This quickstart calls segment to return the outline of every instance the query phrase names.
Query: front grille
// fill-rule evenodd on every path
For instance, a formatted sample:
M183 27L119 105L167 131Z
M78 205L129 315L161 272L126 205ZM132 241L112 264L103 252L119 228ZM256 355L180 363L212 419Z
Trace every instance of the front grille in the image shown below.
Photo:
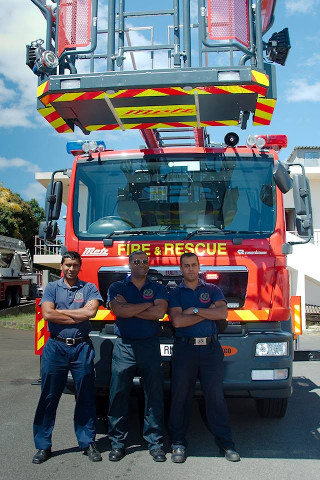
M200 275L206 282L206 271L215 272L219 272L219 279L215 282L209 281L220 288L225 296L230 308L241 308L244 304L246 295L248 279L248 272L245 268L239 267L202 267ZM106 302L107 298L107 292L109 287L113 282L125 279L130 272L126 269L122 267L102 267L98 273L99 291ZM179 285L182 280L180 270L176 267L160 267L156 269L150 267L149 276L153 281L157 281L166 286L169 291Z

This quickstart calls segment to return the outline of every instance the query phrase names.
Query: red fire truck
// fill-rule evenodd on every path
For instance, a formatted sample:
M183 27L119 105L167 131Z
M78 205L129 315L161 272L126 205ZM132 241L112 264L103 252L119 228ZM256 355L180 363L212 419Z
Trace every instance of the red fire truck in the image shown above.
M149 256L151 278L173 289L180 281L179 258L183 252L194 252L199 256L202 278L221 287L228 302L228 326L221 339L225 354L224 388L227 396L255 398L259 414L278 418L284 415L291 392L293 348L290 315L289 277L285 258L292 248L286 241L285 217L282 197L293 185L298 229L304 243L312 237L312 223L309 188L303 169L291 179L288 169L278 161L277 152L288 144L285 135L249 135L246 146L238 146L238 136L230 131L221 144L212 144L204 127L218 125L246 127L251 115L255 125L269 125L276 101L273 65L263 61L264 49L269 60L284 64L290 46L287 30L274 34L266 44L261 37L271 27L275 2L242 0L219 2L233 7L223 16L216 9L217 2L199 1L197 32L199 57L197 67L191 66L193 34L190 19L190 1L173 1L173 8L156 12L128 12L120 0L116 16L115 1L108 1L108 32L97 27L98 1L58 0L56 11L49 11L40 1L32 0L44 13L48 24L46 50L39 41L27 47L27 63L39 77L38 110L58 132L67 132L78 126L83 132L134 129L141 129L145 145L135 150L116 151L108 149L99 141L72 142L67 149L75 156L70 178L66 225L66 248L81 253L86 280L95 282L105 300L110 283L125 278L129 271L127 258L132 251L143 249ZM101 308L93 322L92 338L96 352L97 392L104 393L109 382L114 316L107 308ZM168 44L132 45L130 34L137 27L127 26L126 21L146 15L166 15L174 20L168 28ZM46 200L46 221L41 225L40 234L47 242L55 238L61 203L62 186L53 173ZM136 70L135 55L144 49L152 56L161 48L168 52L169 68ZM170 355L174 331L166 316L160 324L161 349L166 380L170 380ZM228 66L210 66L209 55L228 51ZM78 73L80 60L90 61L90 72ZM108 69L97 73L93 65L103 58ZM108 33L104 51L98 49L98 36ZM79 32L79 16L88 20L83 32ZM134 61L131 69L125 69L125 53ZM178 21L182 2L183 25ZM184 49L180 48L180 33L183 37Z

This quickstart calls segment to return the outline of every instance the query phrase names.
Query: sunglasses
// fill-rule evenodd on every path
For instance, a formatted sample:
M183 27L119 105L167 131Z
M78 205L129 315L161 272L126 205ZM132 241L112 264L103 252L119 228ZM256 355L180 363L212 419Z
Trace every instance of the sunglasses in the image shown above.
M131 262L136 265L143 264L147 264L149 263L148 259L142 259L144 260L136 259Z

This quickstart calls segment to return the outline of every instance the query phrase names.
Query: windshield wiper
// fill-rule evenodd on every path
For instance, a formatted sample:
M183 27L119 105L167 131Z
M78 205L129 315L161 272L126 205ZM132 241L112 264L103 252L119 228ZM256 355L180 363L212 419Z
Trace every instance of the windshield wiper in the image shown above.
M221 231L220 229L216 227L217 228L207 229L198 229L191 232L186 236L185 240L187 240L193 236L195 235L202 234L208 234L221 233Z
M118 230L120 231L115 231L111 232L107 235L106 235L105 239L111 238L114 236L129 235L136 235L151 234L151 235L160 233L158 232L160 231L150 230Z
M187 235L185 240L187 240L193 236L195 235L208 234L226 235L237 234L247 235L254 234L259 234L263 235L267 234L269 235L272 233L269 231L257 231L227 230L220 229L216 228L218 229L198 229L191 232Z
M124 235L164 235L169 234L186 233L186 231L184 230L121 230L117 231L114 231L107 234L103 241L104 242L104 246L112 246L113 242L113 241L112 237Z

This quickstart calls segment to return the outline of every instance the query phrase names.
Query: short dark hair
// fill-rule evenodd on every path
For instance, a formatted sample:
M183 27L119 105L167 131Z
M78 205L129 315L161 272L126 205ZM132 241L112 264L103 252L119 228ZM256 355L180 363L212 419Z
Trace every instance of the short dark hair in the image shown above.
M197 259L197 263L199 264L199 260L197 255L195 253L191 252L186 252L182 254L180 258L180 265L182 265L182 261L184 258L195 257Z
M74 251L66 251L62 256L61 261L61 265L63 265L66 258L69 258L73 260L78 260L81 267L82 261L81 257L78 252Z
M138 250L133 252L129 255L129 263L132 263L133 257L136 255L140 255L142 254L147 256L146 252L142 250Z

